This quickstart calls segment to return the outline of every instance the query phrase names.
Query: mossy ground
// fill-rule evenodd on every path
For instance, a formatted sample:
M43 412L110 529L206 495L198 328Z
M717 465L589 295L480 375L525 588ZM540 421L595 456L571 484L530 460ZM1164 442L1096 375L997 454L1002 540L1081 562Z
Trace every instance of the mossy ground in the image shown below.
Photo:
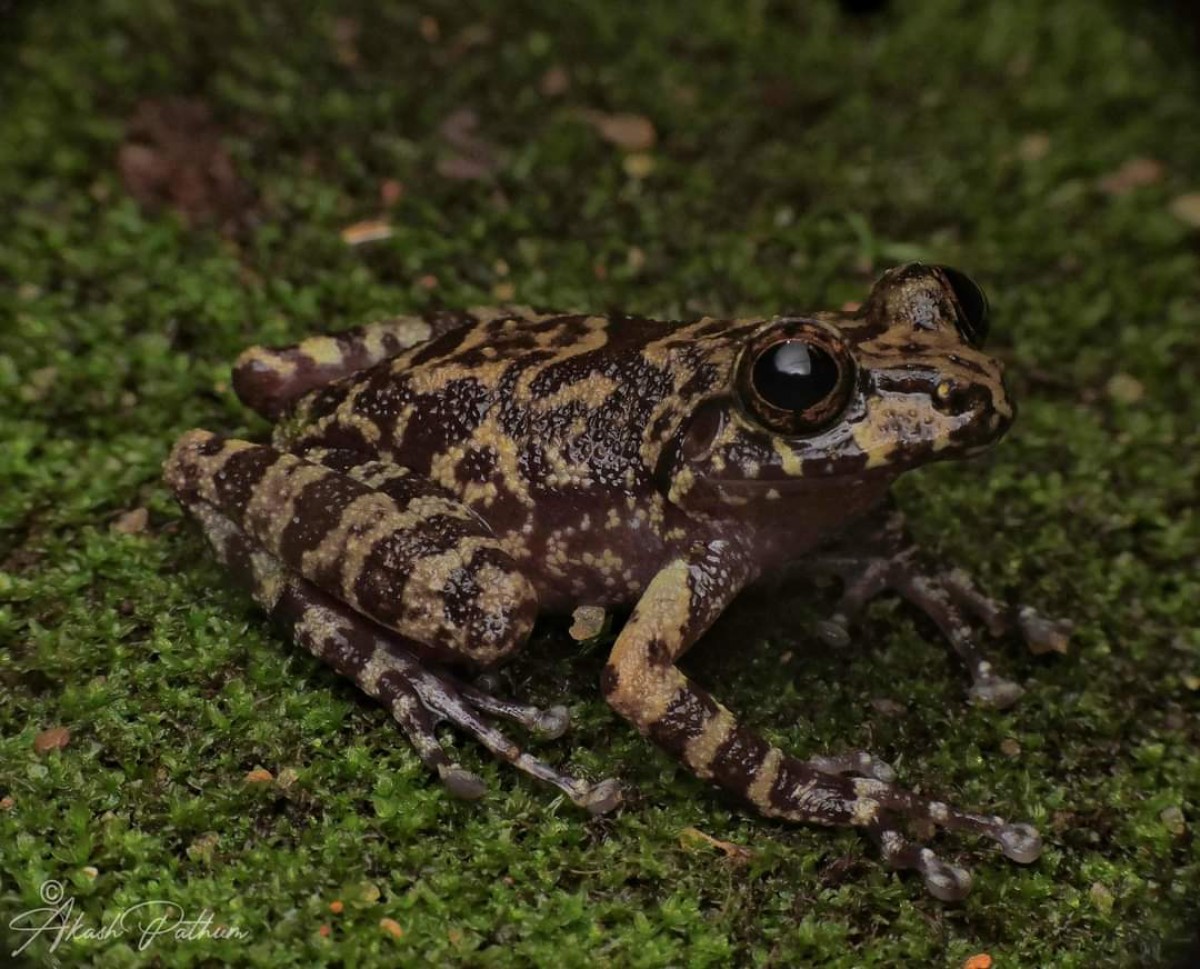
M1187 52L1091 0L897 3L884 17L848 21L831 3L541 4L89 1L11 7L0 53L0 794L0 919L7 952L25 940L7 922L37 904L44 879L59 879L93 928L136 903L162 898L247 932L247 941L160 941L139 954L136 936L30 947L30 962L190 965L210 960L260 964L955 965L984 950L1001 966L1153 965L1190 928L1200 902L1200 580L1197 576L1200 278L1197 237L1169 202L1200 187L1200 101ZM1004 642L1004 663L1029 689L1022 704L1001 715L966 706L963 675L922 621L894 603L878 603L852 649L830 656L803 631L830 601L798 587L748 596L690 666L734 707L795 750L869 746L899 763L904 780L956 801L1036 822L1050 842L1039 864L1022 869L970 840L938 840L978 876L967 903L947 907L881 866L870 843L854 834L756 820L679 770L608 713L595 687L603 649L577 656L554 626L511 671L511 688L542 701L568 697L579 722L546 752L593 776L620 775L635 794L618 816L594 821L456 740L491 789L481 804L456 803L431 782L384 713L277 636L213 562L158 480L171 439L193 425L253 436L265 430L230 393L228 363L250 342L279 342L395 312L496 300L674 315L832 307L861 296L876 270L915 257L962 265L985 282L1022 417L1005 443L983 460L928 469L903 482L900 496L928 549L970 569L988 589L1078 622L1070 656L1033 657ZM114 163L127 119L141 98L180 95L207 101L256 200L256 220L235 242L166 214L144 214L124 191ZM439 123L460 108L473 108L498 164L490 182L439 176ZM580 108L644 114L660 134L646 163L599 139ZM338 230L380 212L380 184L403 182L387 240L351 248ZM1124 194L1104 190L1100 179L1139 155L1160 160L1163 172ZM754 851L744 865L680 841L689 826ZM72 730L65 750L35 755L34 736L58 724ZM148 529L124 535L112 523L133 507L149 508ZM538 83L557 64L570 72L566 91L546 95ZM271 770L276 783L246 783L254 768Z

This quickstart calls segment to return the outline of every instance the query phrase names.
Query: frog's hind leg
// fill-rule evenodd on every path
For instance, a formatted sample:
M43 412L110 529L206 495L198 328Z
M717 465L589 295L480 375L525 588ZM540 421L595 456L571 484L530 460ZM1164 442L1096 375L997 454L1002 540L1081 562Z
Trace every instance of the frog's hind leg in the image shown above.
M476 318L468 313L441 312L424 317L398 316L335 334L315 336L293 345L278 348L252 347L243 352L235 363L232 378L235 391L243 403L269 419L276 419L294 402L312 390L383 361L473 322Z
M300 643L387 704L424 759L456 793L468 794L478 786L440 752L431 727L438 720L449 721L476 738L496 756L558 787L580 805L596 812L616 804L617 790L612 782L591 786L528 755L485 718L489 713L551 735L565 728L566 710L535 708L483 696L426 661L431 658L488 668L523 644L538 609L535 590L475 515L428 479L375 461L345 471L269 447L193 431L179 440L165 466L165 477L180 502L200 520L220 555L239 571L268 611L286 624Z
M190 507L221 562L250 590L256 602L300 645L387 708L410 741L422 762L437 775L450 794L465 799L477 799L485 793L484 780L449 757L435 734L436 723L447 722L473 736L493 754L531 776L557 787L577 804L596 814L610 810L620 802L620 789L612 779L593 784L555 768L528 753L480 714L491 714L509 719L545 737L558 736L567 725L566 710L558 706L546 710L497 698L465 684L420 656L420 648L381 628L324 593L254 544L235 524L205 503L198 503Z

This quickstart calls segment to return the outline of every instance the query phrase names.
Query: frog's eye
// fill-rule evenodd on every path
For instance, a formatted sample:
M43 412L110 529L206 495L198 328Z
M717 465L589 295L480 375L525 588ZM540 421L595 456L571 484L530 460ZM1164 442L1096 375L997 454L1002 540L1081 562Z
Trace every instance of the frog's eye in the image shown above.
M943 276L954 297L956 314L956 325L960 335L970 345L978 349L984 345L989 329L989 310L986 296L980 286L967 275L951 267L942 265L935 267Z
M768 339L753 341L743 354L738 366L737 389L744 408L756 422L776 433L794 435L813 433L828 425L846 408L853 385L853 364L844 346L822 330L813 330L792 335L773 333L762 334Z

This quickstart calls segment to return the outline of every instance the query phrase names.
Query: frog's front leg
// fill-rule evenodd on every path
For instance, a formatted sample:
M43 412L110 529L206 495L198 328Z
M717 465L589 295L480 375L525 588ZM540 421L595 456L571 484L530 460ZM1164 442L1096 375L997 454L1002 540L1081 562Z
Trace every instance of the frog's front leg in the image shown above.
M1033 652L1064 651L1071 623L1046 619L1029 606L1010 608L980 593L962 570L929 568L907 532L902 513L889 504L844 534L836 544L822 550L802 565L805 571L837 575L843 582L843 592L833 614L817 628L820 635L829 645L840 646L849 642L848 625L873 597L892 589L930 617L966 665L973 684L968 693L974 701L1002 709L1013 705L1024 692L1018 684L999 675L979 643L967 615L981 621L993 636L1019 631Z
M490 722L487 714L511 720L545 736L557 736L568 726L565 708L544 710L493 697L442 670L435 658L489 666L523 643L537 606L532 588L468 510L425 479L372 461L350 468L345 454L321 455L338 469L270 448L196 431L180 439L166 465L166 478L179 500L196 517L221 561L250 589L256 600L301 645L389 708L423 760L457 797L478 797L483 791L481 779L449 759L433 733L436 722L448 721L479 740L495 756L564 791L572 800L598 814L620 801L615 781L592 784L557 770L525 752Z
M905 821L924 821L951 829L978 832L996 840L1010 859L1031 863L1040 854L1041 840L1033 827L1008 823L1001 818L967 813L869 777L849 778L827 772L820 760L808 761L789 755L738 723L734 714L689 679L674 665L753 575L749 559L734 542L717 539L666 565L651 582L618 639L603 675L603 688L609 703L643 733L684 762L694 773L745 799L765 815L795 821L864 828L879 844L886 860L895 867L918 869L932 894L947 901L962 898L970 891L970 873L940 860L932 851L908 841L899 829Z

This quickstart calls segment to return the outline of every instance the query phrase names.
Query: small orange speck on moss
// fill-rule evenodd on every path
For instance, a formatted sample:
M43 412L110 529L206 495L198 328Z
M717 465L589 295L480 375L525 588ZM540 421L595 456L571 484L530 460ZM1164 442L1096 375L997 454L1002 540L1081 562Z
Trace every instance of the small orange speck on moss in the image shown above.
M71 736L70 729L64 726L55 726L42 731L35 736L33 743L33 750L40 755L44 755L54 751L63 749L69 744Z
M6 796L0 799L0 810L11 810L15 805L15 800L10 796Z
M254 784L273 783L274 777L270 771L260 768L249 771L245 776L246 783Z
M393 919L386 917L380 919L379 925L381 929L395 938L401 938L404 933L400 925Z
M341 914L344 909L344 904L340 899L332 901L329 905L329 910L334 914Z
M329 924L326 923L321 925L318 930L319 935L323 938L328 938L331 933L331 928Z
M978 953L969 957L963 964L963 969L990 969L993 965L993 959L988 953Z

